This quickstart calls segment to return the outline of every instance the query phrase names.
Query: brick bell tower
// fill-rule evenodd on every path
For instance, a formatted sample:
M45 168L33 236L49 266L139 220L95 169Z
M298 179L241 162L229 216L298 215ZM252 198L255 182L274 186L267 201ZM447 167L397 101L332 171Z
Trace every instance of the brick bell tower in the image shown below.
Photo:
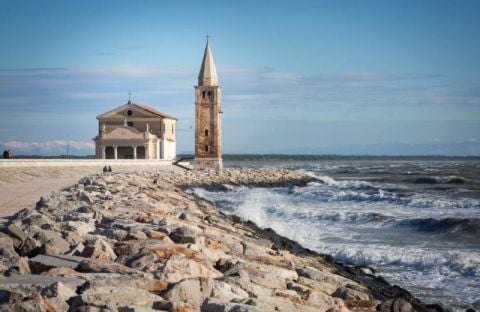
M207 36L207 41L201 67L198 78L198 86L195 86L195 154L194 169L212 169L217 170L223 168L221 145L221 94L221 88L218 83L218 78L215 65L208 38Z

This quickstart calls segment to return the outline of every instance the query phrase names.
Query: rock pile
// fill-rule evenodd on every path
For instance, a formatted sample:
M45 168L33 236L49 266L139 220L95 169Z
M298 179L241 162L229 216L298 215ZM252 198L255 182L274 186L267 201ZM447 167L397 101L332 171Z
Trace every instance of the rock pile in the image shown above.
M236 217L223 215L208 202L184 191L178 186L195 185L215 185L219 183L258 185L302 184L312 179L299 173L281 170L269 169L265 170L225 170L219 175L205 172L122 174L97 175L83 178L71 188L53 193L47 198L41 198L34 209L20 211L9 219L0 231L0 311L263 311L376 311L403 311L424 310L428 308L405 291L359 269L336 264L331 258L310 251L268 229L263 230Z

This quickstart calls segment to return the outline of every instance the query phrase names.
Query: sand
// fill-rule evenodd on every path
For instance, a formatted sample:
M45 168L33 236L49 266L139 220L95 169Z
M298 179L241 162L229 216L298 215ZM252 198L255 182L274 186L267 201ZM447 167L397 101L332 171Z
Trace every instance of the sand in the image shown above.
M85 176L102 172L102 167L52 167L30 168L2 168L0 171L0 217L5 217L13 214L24 208L30 208L34 207L39 198L53 192L70 186L78 182L81 178ZM140 172L152 170L166 170L170 171L177 170L182 170L177 167L161 165L163 166L146 166L124 167L113 168L115 172Z

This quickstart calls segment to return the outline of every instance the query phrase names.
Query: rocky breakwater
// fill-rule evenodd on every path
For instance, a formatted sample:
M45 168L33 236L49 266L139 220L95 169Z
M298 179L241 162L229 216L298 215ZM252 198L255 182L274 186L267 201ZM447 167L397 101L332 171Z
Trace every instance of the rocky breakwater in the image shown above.
M182 190L179 186L194 185L215 185L223 183L257 185L304 184L312 179L296 172L268 169L264 170L225 170L218 174L206 172L192 172L97 175L84 178L71 188L53 193L47 198L41 198L34 209L25 209L13 216L2 226L0 234L0 311L264 311L407 311L435 309L424 305L404 290L389 284L366 269L342 266L329 257L316 254L268 229L264 230L233 216L225 216L210 203Z

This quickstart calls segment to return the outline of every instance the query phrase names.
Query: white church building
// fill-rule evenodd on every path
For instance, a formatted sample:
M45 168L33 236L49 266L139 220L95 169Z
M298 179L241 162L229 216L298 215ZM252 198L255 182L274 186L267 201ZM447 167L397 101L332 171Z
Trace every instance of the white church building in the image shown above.
M176 129L175 129L177 118L165 114L148 105L134 103L129 100L126 104L107 112L97 116L98 124L98 135L94 138L96 154L96 159L156 159L173 160L176 156Z

